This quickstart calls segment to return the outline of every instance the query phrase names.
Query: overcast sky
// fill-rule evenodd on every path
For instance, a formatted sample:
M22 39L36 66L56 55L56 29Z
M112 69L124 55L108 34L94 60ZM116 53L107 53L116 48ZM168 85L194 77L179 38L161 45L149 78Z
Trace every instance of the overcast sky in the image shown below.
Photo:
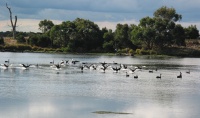
M33 32L39 31L38 28L39 21L46 19L52 20L56 24L69 20L72 21L77 18L81 18L90 20L98 24L100 28L105 27L111 29L115 29L117 23L125 24L123 23L132 24L138 24L139 20L144 17L148 16L152 17L154 12L159 8L163 6L171 7L175 8L177 13L182 15L182 20L178 23L182 24L182 26L186 27L190 25L196 25L200 31L200 0L191 0L193 1L185 0L0 0L0 31L6 31L11 30L10 26L9 16L9 12L6 6L6 2L10 8L11 7L12 13L13 11L13 16L18 15L18 25L17 30L20 31L35 31Z

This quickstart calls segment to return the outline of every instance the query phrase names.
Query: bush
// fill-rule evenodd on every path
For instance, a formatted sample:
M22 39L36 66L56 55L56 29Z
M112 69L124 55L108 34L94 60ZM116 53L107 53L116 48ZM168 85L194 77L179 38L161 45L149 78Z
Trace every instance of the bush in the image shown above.
M137 54L141 54L141 49L136 49L135 53Z
M0 45L4 45L5 43L4 42L4 38L2 37L0 37Z

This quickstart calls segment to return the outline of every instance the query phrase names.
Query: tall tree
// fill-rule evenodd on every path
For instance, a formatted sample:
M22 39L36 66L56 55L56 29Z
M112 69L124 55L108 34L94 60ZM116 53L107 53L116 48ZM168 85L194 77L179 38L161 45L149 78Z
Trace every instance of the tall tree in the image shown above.
M196 26L197 25L190 25L192 26L188 26L188 27L184 29L186 34L186 38L191 39L197 39L199 36L199 31Z
M169 8L165 6L164 6L160 8L154 12L155 26L156 31L156 35L155 42L158 47L163 48L161 47L171 45L174 39L173 38L173 30L175 27L175 22L176 22L182 19L182 16L179 14L177 14L175 9L173 8Z
M52 21L50 20L44 19L46 20L40 21L39 25L39 29L43 32L41 33L45 33L49 31L54 25Z
M15 16L15 20L13 24L12 12L10 6L9 8L6 2L6 6L9 11L10 16L10 20L12 28L13 35L13 39L16 39L16 28L17 20L17 16Z

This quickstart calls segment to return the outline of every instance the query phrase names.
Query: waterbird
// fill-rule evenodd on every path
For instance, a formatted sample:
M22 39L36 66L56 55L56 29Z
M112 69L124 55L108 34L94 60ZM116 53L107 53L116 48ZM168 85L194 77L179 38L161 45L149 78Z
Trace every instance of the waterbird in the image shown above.
M149 70L149 73L153 73L153 70Z
M156 78L160 79L159 78L161 79L161 73L160 76L156 76Z
M64 64L64 63L63 59L60 63L60 65Z
M8 68L10 66L8 64L4 64L4 67Z
M9 63L9 58L6 62L5 60L5 63Z
M137 79L138 77L138 75L135 75L134 78Z
M103 68L101 68L104 72L105 74L105 70L108 69L106 68L110 66L108 65L103 65L105 66L102 65Z
M55 66L58 70L59 68L60 70L61 66L60 64L56 64Z
M75 60L71 59L73 60L72 61L71 60L72 64L76 65L75 64L80 61Z
M21 64L25 69L26 67L26 69L30 67L31 64L27 65L23 64Z
M129 75L126 71L126 77L129 77Z
M101 65L104 66L108 63L105 63L105 60L104 62L100 62Z
M119 73L117 72L121 70L121 65L119 68L117 67L114 68L113 66L112 68L116 73Z
M131 69L133 68L128 68L130 69L133 74L137 68Z
M177 76L177 78L182 78L182 73L180 71L180 75Z
M95 70L97 69L97 66L96 65L92 65L92 69Z
M190 74L190 70L189 70L185 72L188 74Z
M50 64L54 64L54 59L51 63L50 61Z

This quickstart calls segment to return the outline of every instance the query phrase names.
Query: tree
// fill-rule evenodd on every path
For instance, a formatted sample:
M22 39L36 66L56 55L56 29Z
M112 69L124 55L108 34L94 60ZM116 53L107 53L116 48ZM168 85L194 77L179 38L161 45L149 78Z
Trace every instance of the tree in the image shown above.
M0 37L0 45L4 45L4 38L2 37Z
M116 29L114 33L114 43L115 49L121 49L129 47L131 47L130 45L133 43L130 41L129 32L129 26L127 24L121 25L123 24L117 24Z
M154 31L156 31L155 28L155 21L154 19L149 17L146 17L140 20L140 24L139 25L140 29L139 32L140 30L140 35L137 36L139 36L138 38L144 42L146 48L148 49L152 49L153 47L153 46L155 39L156 32Z
M172 44L174 39L173 38L173 30L175 27L175 22L176 22L182 19L182 16L179 14L177 14L175 9L173 8L168 8L165 6L164 6L160 8L154 12L155 25L156 33L155 44L160 48L162 48L164 46L168 46Z
M41 33L45 33L49 31L54 25L52 21L50 20L44 19L46 20L40 21L39 25L39 29L43 32Z
M23 35L18 35L16 38L18 43L25 43L26 41Z
M10 6L9 8L6 2L6 6L9 11L10 17L11 27L12 25L13 38L14 40L16 37L16 28L17 20L17 16L15 16L15 20L13 24L12 13Z
M199 36L199 31L196 27L196 25L192 25L188 26L188 27L183 30L185 30L186 38L191 39L197 39Z
M179 46L185 46L185 32L183 27L179 24L177 24L174 29L173 32L173 40L174 38L173 43Z
M114 35L112 31L113 30L108 30L105 28L103 29L102 29L104 33L103 36L104 41L103 45L103 49L107 52L114 52L115 50L113 49L115 49L113 45L114 45L114 40L113 42L114 36Z

